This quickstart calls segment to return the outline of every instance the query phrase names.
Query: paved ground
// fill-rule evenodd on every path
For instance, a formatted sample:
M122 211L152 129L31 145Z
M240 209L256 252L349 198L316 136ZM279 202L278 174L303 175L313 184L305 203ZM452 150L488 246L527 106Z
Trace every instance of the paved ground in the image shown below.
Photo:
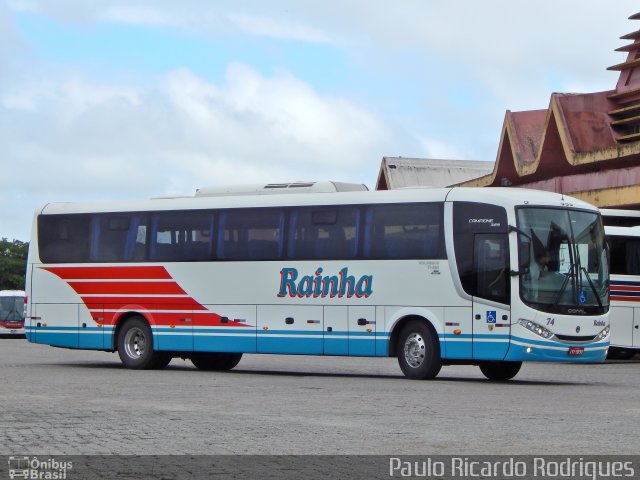
M58 349L11 339L0 339L0 454L17 455L44 453L55 455L114 454L361 454L415 455L456 454L637 454L640 450L640 360L596 365L526 364L514 381L502 385L487 382L476 367L444 367L436 381L408 381L401 374L395 359L364 359L247 355L232 373L199 372L188 363L176 358L164 371L133 371L122 369L116 354Z

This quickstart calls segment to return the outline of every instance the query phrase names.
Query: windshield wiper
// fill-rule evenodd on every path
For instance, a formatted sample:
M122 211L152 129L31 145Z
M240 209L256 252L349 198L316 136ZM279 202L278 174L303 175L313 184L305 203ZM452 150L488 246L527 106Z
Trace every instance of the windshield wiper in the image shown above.
M586 268L582 266L580 253L577 244L574 244L575 252L576 264L578 268L578 273L583 273L587 279L588 283L594 294L600 309L603 310L603 305L601 301L600 296ZM576 286L576 293L579 297L582 290L582 282L578 275L576 275Z
M600 298L600 296L586 268L582 267L581 266L581 271L584 273L591 288L594 294L600 308L602 309L604 308Z
M573 277L573 271L575 267L575 263L572 263L571 267L567 273L565 273L565 277L558 293L557 297L554 302L552 306L552 309L556 310L555 309L558 305L566 289L569 282L569 279Z

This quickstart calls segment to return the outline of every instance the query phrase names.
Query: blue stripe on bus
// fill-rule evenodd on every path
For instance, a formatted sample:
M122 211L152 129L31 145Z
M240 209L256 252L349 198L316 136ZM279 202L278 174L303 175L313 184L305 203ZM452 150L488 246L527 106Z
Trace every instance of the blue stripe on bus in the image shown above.
M635 291L619 290L611 289L610 291L610 295L614 296L621 296L636 297L640 296L640 291Z
M614 287L617 285L628 286L636 286L640 287L640 282L638 281L615 280L611 280L611 286Z
M161 350L220 351L255 353L312 354L366 356L387 356L389 352L389 332L339 332L274 330L270 331L231 331L224 329L211 329L203 334L188 329L162 329L162 334L154 336ZM475 337L469 334L462 335L442 334L443 348L443 358L456 359L471 359L471 352L476 360L495 358L496 348L509 347L505 360L525 361L601 362L606 356L608 342L604 341L590 344L563 344L542 340L534 340L516 336L503 335L480 334ZM110 348L113 337L113 330L96 327L79 328L75 327L48 327L43 328L27 327L27 334L31 341L62 347L92 349ZM568 356L570 346L584 347L584 354L577 356Z

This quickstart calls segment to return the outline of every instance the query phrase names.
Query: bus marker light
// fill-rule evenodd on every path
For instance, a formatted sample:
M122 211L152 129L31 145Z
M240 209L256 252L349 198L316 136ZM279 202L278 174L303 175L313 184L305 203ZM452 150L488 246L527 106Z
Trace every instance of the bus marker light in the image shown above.
M531 347L527 347L526 349L526 353L532 353L532 349Z
M267 330L270 328L267 326L263 326L262 328L263 330Z
M373 330L369 328L365 330L367 331L365 332L371 333Z
M169 327L173 329L174 327L175 329L175 325L170 325Z
M453 331L453 334L455 335L459 335L463 332L459 329L457 329Z

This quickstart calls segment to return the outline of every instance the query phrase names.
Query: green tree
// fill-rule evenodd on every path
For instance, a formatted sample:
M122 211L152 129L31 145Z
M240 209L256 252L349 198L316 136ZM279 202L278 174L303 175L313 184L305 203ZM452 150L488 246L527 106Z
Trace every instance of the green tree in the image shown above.
M9 289L24 290L28 247L28 243L17 240L9 241L5 238L0 239L0 290Z

